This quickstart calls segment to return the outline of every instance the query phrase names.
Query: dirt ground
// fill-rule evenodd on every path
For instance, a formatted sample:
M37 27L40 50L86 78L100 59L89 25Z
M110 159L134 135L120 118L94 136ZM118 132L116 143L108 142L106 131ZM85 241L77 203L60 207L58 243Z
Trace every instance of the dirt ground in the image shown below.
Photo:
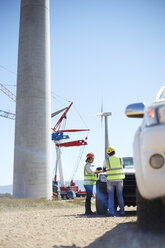
M137 218L136 215L136 208L126 208L126 217L110 217L94 215L95 216L84 216L84 206L77 206L73 208L37 209L29 209L14 211L0 211L0 247L5 248L24 248L28 247L39 248L47 248L70 247L109 248L109 247L116 248L165 248L165 235L143 232L138 229L136 223Z

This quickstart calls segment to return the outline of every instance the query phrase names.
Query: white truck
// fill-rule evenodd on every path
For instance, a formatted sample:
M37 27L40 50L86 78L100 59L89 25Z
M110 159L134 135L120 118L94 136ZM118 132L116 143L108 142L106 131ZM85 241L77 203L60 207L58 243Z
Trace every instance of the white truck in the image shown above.
M139 118L143 118L141 126L138 129L135 134L133 144L133 156L135 168L135 172L137 187L137 207L138 225L145 229L152 229L163 230L165 226L165 85L159 91L154 102L147 106L143 103L137 103L131 104L126 107L125 113L128 117Z

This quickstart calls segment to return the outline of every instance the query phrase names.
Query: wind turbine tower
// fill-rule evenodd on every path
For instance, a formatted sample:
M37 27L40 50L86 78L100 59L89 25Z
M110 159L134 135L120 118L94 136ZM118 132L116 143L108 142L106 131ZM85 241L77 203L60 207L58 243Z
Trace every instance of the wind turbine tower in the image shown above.
M101 108L101 112L97 114L96 115L96 116L100 116L101 118L101 124L104 118L105 128L104 132L105 130L105 159L107 156L107 151L106 153L108 146L109 148L109 141L108 126L108 116L110 116L113 114L110 112L103 112L103 107Z
M51 100L50 77L50 36L49 31L50 27L49 22L49 0L21 0L21 12L20 19L19 42L18 61L17 80L16 116L15 131L14 161L13 190L13 198L39 198L44 197L51 200L52 192L51 152Z

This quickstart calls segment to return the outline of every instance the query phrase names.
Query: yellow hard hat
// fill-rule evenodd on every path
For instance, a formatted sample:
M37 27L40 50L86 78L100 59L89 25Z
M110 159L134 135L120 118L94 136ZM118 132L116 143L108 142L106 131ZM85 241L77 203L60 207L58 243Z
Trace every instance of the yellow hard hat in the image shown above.
M107 148L107 153L109 154L115 151L114 148L110 147Z

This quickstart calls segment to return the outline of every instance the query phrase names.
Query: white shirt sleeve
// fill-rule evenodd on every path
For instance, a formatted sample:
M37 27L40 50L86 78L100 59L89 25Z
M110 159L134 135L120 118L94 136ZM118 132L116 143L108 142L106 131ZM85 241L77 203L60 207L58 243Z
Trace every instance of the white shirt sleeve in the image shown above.
M108 168L106 158L103 163L103 168Z
M88 173L90 173L94 175L95 173L94 174L95 169L94 171L94 166L89 163L86 164L86 169Z

